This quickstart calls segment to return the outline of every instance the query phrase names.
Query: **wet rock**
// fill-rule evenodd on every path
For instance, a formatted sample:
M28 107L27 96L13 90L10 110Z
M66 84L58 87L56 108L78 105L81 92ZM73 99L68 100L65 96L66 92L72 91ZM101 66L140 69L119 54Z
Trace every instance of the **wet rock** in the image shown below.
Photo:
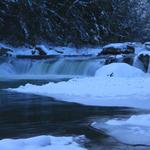
M128 57L123 57L123 61L121 61L130 65L132 65L134 60L133 61L133 57L128 56L130 57L126 56Z
M116 43L112 44L109 44L103 47L102 51L97 55L111 55L126 54L134 54L135 50L134 46L132 44L128 43Z
M118 55L112 56L113 55L106 57L105 61L105 65L107 65L113 63L125 63L131 65L132 65L134 60L134 56L132 55L124 55L116 56Z
M149 65L150 61L150 54L146 53L148 54L141 53L138 57L138 58L142 63L144 67L145 70L143 71L148 72Z
M106 57L105 64L106 65L113 63L118 61L117 60L115 57L108 57L107 59Z

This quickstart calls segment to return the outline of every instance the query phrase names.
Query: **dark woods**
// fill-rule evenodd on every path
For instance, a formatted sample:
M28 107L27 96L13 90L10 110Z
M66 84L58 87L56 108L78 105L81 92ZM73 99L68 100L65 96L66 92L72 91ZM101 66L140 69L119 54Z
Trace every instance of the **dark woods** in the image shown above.
M43 41L52 43L57 44L65 45L70 44L77 46L78 45L87 45L85 44L96 45L101 44L109 42L136 41L141 41L150 40L150 0L84 0L0 0L0 40L9 42L10 40L12 44L19 44L19 45L27 43L32 44Z

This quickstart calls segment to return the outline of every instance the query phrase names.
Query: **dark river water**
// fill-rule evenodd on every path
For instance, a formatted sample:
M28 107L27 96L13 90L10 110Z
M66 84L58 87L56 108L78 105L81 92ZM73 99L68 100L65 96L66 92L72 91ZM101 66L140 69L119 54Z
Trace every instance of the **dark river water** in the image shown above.
M73 103L62 102L49 97L40 96L29 94L24 94L12 92L3 89L18 87L19 85L23 85L27 82L30 82L36 84L44 84L49 81L19 81L15 80L16 81L1 81L0 84L0 139L7 138L16 138L29 137L41 135L53 135L64 136L81 135L85 135L89 140L84 144L88 149L95 150L149 150L150 147L138 146L125 145L108 136L103 133L98 132L89 127L89 124L94 120L101 118L112 118L120 116L124 117L128 117L129 115L142 113L142 110L131 109L127 108L117 107L93 107L85 106Z

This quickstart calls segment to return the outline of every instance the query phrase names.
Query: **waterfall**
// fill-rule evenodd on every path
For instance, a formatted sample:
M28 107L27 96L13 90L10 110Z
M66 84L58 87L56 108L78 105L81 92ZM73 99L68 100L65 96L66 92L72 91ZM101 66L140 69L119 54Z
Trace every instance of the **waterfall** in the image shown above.
M78 58L80 59L68 58L61 58L56 60L46 59L37 60L31 59L24 59L8 58L10 59L5 59L5 61L0 61L0 76L11 75L54 75L63 75L82 76L94 76L95 73L97 69L104 65L104 60L96 59L86 59Z
M138 56L135 56L133 63L133 66L142 70L145 71L143 63L140 61Z

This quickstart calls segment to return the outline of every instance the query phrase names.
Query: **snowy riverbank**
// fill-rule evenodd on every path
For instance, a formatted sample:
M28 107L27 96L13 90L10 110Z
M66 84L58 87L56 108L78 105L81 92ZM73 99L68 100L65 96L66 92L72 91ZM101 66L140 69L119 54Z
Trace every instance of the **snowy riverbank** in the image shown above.
M45 85L40 86L29 84L24 85L26 86L21 86L18 88L14 89L10 89L8 90L24 93L30 93L34 94L47 96L57 98L57 99L65 101L78 103L86 105L99 106L122 106L142 108L150 109L150 100L149 102L150 95L149 91L150 87L150 77L139 69L133 67L126 64L120 63L115 63L117 64L112 64L103 67L98 70L95 77L86 78L78 79L75 78L68 81L58 82L60 83L55 83L51 82ZM123 69L124 71L121 70ZM101 72L102 69L102 74Z
M65 150L84 150L86 149L82 147L76 142L80 142L81 138L84 138L82 137L60 137L48 136L44 135L42 136L34 137L26 139L6 139L0 140L0 149L3 150L35 150L60 150L58 149Z
M120 54L121 53L126 50L127 50L127 47L130 46L135 50L134 53L137 54L142 51L146 51L149 50L146 45L148 43L133 42L125 42L123 43L111 43L107 45L101 45L93 47L84 46L80 47L66 46L60 46L50 45L46 43L36 44L38 45L33 46L29 45L17 47L12 46L7 44L1 43L0 44L0 52L1 50L0 56L7 55L5 54L12 56L41 56L46 55L53 56L78 56L87 55L91 55L95 56L101 53L102 50L107 48L112 50L112 49L116 51L119 50Z

